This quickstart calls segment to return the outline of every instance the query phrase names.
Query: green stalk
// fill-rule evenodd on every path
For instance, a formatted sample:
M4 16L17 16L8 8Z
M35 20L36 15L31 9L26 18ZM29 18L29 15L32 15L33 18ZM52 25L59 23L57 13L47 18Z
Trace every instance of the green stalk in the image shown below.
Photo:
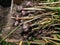
M60 40L60 35L58 34L56 34L57 38L59 38Z
M60 7L42 7L44 8L55 11L59 11L58 12L60 11Z
M28 45L30 45L30 42L28 42Z
M58 44L58 43L51 40L47 40L50 42L56 45Z
M42 38L50 40L55 40L60 42L60 39L53 38L47 37L40 37Z
M56 29L60 31L60 28L56 27L53 29Z
M51 21L45 25L44 24L43 30L45 28L54 22L54 20Z
M50 1L51 0L47 0L48 4Z

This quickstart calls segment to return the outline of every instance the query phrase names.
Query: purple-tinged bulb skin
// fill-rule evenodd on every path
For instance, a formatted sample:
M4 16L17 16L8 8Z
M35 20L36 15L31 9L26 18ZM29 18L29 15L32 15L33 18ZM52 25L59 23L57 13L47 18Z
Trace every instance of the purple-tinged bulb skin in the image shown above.
M26 11L22 10L22 12L21 12L24 17L26 15Z
M23 6L17 6L18 11L19 10L23 10Z
M26 6L33 6L32 2L31 1L27 1L26 4Z
M17 26L19 22L17 20L14 25Z

